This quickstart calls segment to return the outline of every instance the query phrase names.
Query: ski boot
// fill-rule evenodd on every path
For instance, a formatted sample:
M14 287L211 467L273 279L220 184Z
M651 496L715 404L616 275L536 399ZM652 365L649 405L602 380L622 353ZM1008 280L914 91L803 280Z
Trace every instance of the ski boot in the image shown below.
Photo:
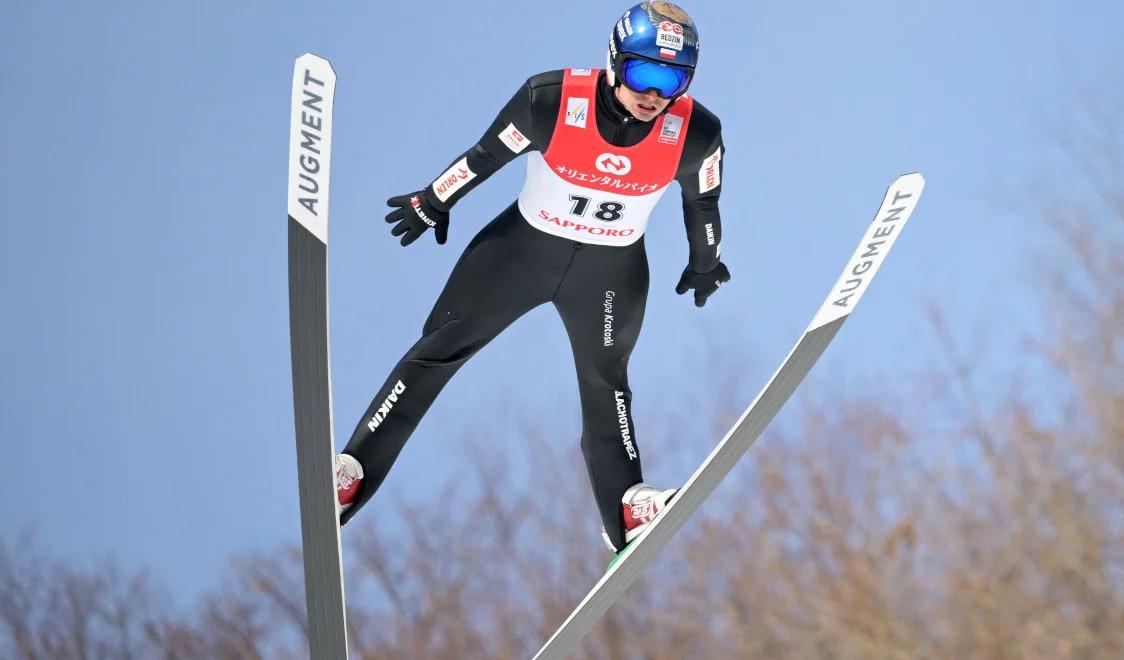
M622 518L624 523L625 537L625 545L619 549L614 546L605 529L602 529L602 538L606 545L615 555L609 565L610 569L622 555L630 543L640 535L665 507L678 490L676 489L660 491L644 483L638 483L627 490L622 497Z
M346 454L336 454L335 459L335 477L339 507L337 512L341 515L351 507L359 492L363 477L363 470L361 464L353 456Z

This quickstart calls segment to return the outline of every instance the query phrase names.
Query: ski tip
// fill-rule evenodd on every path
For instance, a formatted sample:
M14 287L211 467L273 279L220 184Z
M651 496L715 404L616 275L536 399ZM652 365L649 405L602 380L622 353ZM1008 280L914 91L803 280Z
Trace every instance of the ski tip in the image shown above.
M329 60L326 59L311 52L307 52L296 58L296 65L303 65L307 67L316 64L325 67L330 70L333 76L335 75L334 67L332 65Z
M925 186L925 179L920 172L912 172L900 176L895 183L899 185L908 186L919 190Z

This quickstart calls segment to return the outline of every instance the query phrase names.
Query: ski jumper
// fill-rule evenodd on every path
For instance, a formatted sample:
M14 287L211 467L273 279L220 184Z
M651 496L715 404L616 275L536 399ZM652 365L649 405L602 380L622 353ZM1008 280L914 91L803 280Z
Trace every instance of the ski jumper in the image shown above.
M582 412L582 451L605 528L613 542L622 547L621 495L643 479L626 368L642 324L649 281L644 232L652 209L674 179L681 184L692 267L702 273L717 267L721 230L717 206L722 152L719 121L689 96L682 97L649 124L634 119L618 104L601 71L573 69L531 77L501 112L483 137L425 190L432 203L449 206L517 155L528 154L527 180L517 200L481 230L466 247L423 327L422 336L396 365L357 426L344 452L357 457L366 474L356 504L343 515L345 523L381 484L417 424L450 378L467 360L524 313L547 302L553 303L568 333L577 371Z

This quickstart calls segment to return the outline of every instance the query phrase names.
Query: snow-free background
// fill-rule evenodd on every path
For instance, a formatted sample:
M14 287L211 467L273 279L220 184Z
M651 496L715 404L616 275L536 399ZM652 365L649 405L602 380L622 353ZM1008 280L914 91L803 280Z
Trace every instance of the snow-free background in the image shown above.
M3 236L0 264L0 537L30 528L53 553L81 566L107 556L151 572L185 600L218 578L230 557L299 539L287 317L285 194L292 65L308 50L330 59L337 73L330 256L332 355L338 443L342 444L391 366L412 342L465 242L517 194L525 166L518 160L455 207L449 244L439 248L430 236L403 250L382 222L386 197L420 188L476 139L520 83L532 73L568 66L603 66L607 34L626 4L588 1L512 4L488 0L473 3L217 2L12 3L0 24ZM1020 219L1019 182L1029 170L1044 171L1043 126L1064 119L1075 83L1119 62L1124 6L1120 2L875 0L843 3L683 2L701 28L702 54L693 94L724 120L723 256L734 277L701 311L672 291L688 253L674 189L653 216L647 238L653 276L646 325L631 364L638 436L653 474L682 479L694 466L660 464L658 445L644 445L646 419L681 396L722 396L700 357L713 345L752 366L748 382L763 382L812 316L894 176L921 170L929 183L920 207L865 300L812 375L857 390L928 359L935 348L925 329L924 303L942 304L959 340L987 342L995 369L1011 369L1020 330L1042 322L1030 307L1033 250L1047 248L1037 226ZM464 458L449 433L514 407L553 426L552 436L577 450L577 391L566 336L551 307L522 318L459 373L418 430L380 494L362 515L377 518L395 501L437 506L434 489L463 477ZM1068 176L1061 169L1042 183L1064 191ZM497 423L496 445L516 441ZM574 488L587 488L584 474L574 474Z

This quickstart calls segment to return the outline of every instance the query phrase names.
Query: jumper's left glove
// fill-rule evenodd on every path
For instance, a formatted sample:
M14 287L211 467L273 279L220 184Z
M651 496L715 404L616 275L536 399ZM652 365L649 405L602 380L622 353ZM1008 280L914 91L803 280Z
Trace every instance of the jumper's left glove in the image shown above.
M718 266L709 272L703 273L696 272L689 265L684 271L676 288L676 293L682 295L692 288L694 291L695 305L700 308L704 306L708 297L718 290L722 283L728 282L731 278L729 271L725 265L719 262Z

